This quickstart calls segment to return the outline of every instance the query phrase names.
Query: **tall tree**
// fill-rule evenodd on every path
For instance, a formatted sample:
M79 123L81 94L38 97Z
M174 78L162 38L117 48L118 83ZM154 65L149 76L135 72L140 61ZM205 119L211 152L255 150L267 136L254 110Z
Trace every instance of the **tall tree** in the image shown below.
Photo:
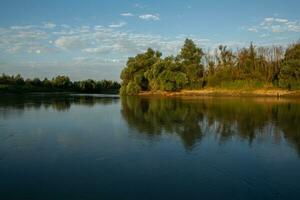
M150 48L145 53L139 54L137 56L129 58L127 62L127 66L122 70L120 78L122 79L122 82L121 93L131 94L139 92L141 90L147 90L149 85L148 80L144 75L147 70L151 69L152 66L160 59L161 55L161 53Z
M149 70L145 73L145 74L148 79L150 83L150 89L155 90L173 91L181 89L185 86L186 86L188 80L186 75L175 61L173 57L166 57L166 58L159 61Z
M177 59L184 70L187 76L188 80L188 86L192 88L193 88L201 86L201 78L203 78L204 68L203 64L201 66L201 61L202 57L204 54L201 48L198 48L194 42L190 39L186 39L184 44Z
M297 44L292 46L286 50L285 57L282 64L280 73L279 78L280 78L279 82L280 86L290 88L288 89L296 88L300 88L300 43Z

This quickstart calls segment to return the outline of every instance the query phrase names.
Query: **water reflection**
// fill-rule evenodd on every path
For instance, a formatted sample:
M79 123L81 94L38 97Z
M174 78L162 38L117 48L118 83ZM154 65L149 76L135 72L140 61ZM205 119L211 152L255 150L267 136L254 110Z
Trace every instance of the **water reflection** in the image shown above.
M295 150L300 154L300 117L300 103L296 101L270 99L213 98L177 99L125 97L120 99L116 97L65 95L52 95L0 96L0 199L146 199L200 199L299 199L300 160Z
M280 143L284 139L295 146L300 156L300 105L297 101L268 99L231 99L227 98L183 99L149 98L127 97L122 99L122 115L132 129L136 129L138 133L151 138L163 133L172 134L176 134L181 140L187 150L192 150L195 145L200 142L203 137L213 134L216 139L221 143L233 138L237 138L248 141L250 146L254 139L265 140L273 139L274 143Z
M8 95L0 97L0 118L6 118L10 116L14 116L21 115L25 110L36 109L34 110L47 109L52 109L59 112L65 112L69 110L72 105L81 105L85 106L92 107L97 104L103 105L107 105L114 104L119 102L119 97L114 95L79 95L73 94L75 95L65 94L34 94L32 95Z
M136 130L136 134L144 136L151 140L164 134L173 134L180 138L183 145L187 150L191 150L200 143L203 138L213 135L216 140L220 143L224 143L235 138L247 141L251 145L254 140L267 141L271 139L275 143L280 143L286 140L295 147L300 156L300 103L295 100L260 99L224 98L190 98L186 99L178 98L152 98L130 97L123 97L121 100L121 115L130 128ZM4 96L0 98L0 119L6 119L22 115L26 110L39 110L43 109L47 110L51 109L57 112L68 112L72 106L81 106L92 107L96 105L102 105L119 104L119 96L76 95L54 95L41 95L30 95Z

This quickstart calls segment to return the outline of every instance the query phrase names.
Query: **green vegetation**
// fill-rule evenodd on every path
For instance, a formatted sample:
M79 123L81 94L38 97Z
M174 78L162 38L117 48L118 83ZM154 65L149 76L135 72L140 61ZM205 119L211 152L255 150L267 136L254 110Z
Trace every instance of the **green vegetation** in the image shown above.
M15 93L38 92L69 92L92 93L118 93L120 86L118 82L107 80L95 81L90 79L81 81L72 82L69 77L65 76L58 76L49 81L46 77L44 80L40 80L39 78L29 79L24 80L24 79L21 75L11 76L3 74L0 77L0 93Z
M288 49L287 49L284 60L283 59L281 70L279 76L280 78L279 83L282 87L286 87L290 89L293 88L300 88L300 44L297 44Z
M257 47L252 44L247 48L243 48L234 52L225 46L220 45L213 54L210 52L205 53L201 48L197 47L192 40L186 39L184 44L178 56L170 56L163 58L161 53L150 48L146 52L133 57L129 58L126 66L121 73L122 84L120 92L124 95L135 95L142 91L178 91L182 89L202 89L207 87L211 87L233 89L254 89L275 87L292 90L293 89L300 89L300 44L296 44L289 47L285 51L283 47Z

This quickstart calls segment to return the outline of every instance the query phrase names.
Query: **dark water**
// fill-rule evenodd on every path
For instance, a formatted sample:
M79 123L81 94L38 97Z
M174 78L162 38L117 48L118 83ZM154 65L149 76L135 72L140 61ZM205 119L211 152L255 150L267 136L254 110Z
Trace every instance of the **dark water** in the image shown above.
M27 96L0 96L0 199L47 199L51 200L66 199L74 200L81 199L300 199L300 104L297 100L271 99L213 98L168 99L164 98L126 98L93 96L29 95Z

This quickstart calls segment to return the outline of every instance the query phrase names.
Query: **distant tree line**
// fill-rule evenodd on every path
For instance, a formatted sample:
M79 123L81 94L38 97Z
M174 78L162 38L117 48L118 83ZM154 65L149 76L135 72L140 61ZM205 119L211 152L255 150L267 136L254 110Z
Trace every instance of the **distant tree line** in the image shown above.
M149 48L146 52L129 58L126 66L122 71L120 77L122 81L121 94L133 95L143 91L153 91L157 90L168 91L175 91L183 89L199 89L207 87L230 87L234 88L257 87L279 87L289 89L300 89L300 43L292 45L285 50L282 46L266 47L256 47L251 43L248 48L244 48L234 51L221 44L214 52L205 52L200 48L190 39L186 39L179 55L162 58L162 53Z
M0 75L0 91L5 92L41 92L62 91L71 92L94 93L118 93L120 88L120 84L118 82L109 80L104 80L96 81L91 79L80 81L76 81L72 82L68 76L57 76L51 79L50 80L46 78L42 80L38 78L28 79L24 79L21 75L11 76L4 74Z

